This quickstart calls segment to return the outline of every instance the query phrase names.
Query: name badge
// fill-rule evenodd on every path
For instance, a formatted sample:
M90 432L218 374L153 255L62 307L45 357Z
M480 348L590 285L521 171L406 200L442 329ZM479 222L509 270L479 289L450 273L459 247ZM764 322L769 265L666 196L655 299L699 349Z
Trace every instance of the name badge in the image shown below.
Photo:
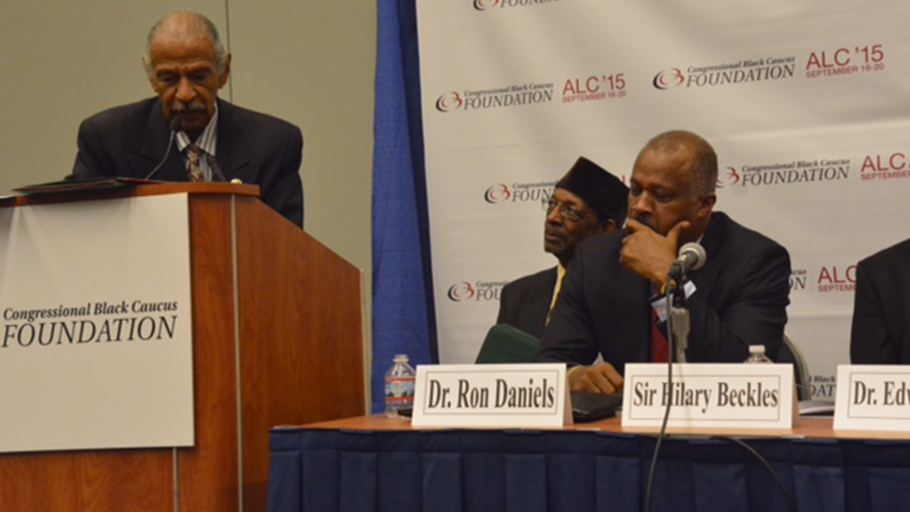
M672 403L667 426L676 427L749 428L787 429L792 427L796 408L793 368L791 364L674 364L672 383L668 385L667 364L626 364L625 372L622 425L630 427L661 427L668 400Z
M839 365L837 369L837 385L834 429L893 431L910 431L910 367L891 365Z
M556 427L573 424L567 386L565 364L509 364L499 365L486 364L482 365L422 365L417 367L415 398L412 426L525 427Z

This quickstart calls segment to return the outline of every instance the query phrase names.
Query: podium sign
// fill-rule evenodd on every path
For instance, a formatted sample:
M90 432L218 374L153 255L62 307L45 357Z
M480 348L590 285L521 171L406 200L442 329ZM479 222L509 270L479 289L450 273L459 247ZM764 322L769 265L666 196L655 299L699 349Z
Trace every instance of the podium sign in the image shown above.
M185 194L28 206L0 209L0 390L0 408L4 416L0 452L114 448L186 446L194 443L192 342L188 210Z

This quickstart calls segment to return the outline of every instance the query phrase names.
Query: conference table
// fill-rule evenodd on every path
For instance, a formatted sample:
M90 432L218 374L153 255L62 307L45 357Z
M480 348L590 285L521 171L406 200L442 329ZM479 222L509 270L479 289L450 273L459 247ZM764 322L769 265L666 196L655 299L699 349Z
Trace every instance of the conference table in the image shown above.
M555 429L468 429L412 428L408 419L389 419L379 414L302 426L273 428L270 436L269 512L356 511L479 511L535 512L642 511L650 463L656 443L656 429L622 428L619 417ZM788 511L788 501L769 471L744 448L724 437L733 437L746 443L769 462L801 512L879 511L888 512L910 510L910 433L834 431L831 418L801 417L793 429L765 430L673 429L663 443L654 483L652 511Z

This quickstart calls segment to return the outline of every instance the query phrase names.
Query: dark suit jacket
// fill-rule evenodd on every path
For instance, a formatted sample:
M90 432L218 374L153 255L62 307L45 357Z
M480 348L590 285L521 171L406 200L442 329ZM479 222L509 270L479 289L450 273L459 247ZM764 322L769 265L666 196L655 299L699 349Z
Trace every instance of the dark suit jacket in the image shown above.
M228 181L237 177L245 183L258 184L261 188L261 200L299 226L303 226L303 194L299 171L302 155L302 134L298 128L282 120L235 106L218 99L218 136L216 161ZM145 178L166 154L169 137L169 127L164 117L160 102L157 97L103 111L83 121L78 134L78 151L72 175L78 178L109 176ZM165 181L188 181L187 172L175 144L166 162L153 178Z
M851 333L851 363L856 364L910 364L910 287L910 239L873 255L859 262L856 271L855 299Z
M782 342L789 294L790 259L787 251L777 243L736 223L723 213L714 212L701 242L707 252L707 264L692 277L697 289L687 300L691 326L687 359L692 362L742 362L748 355L748 344L765 344L769 357L774 358ZM651 315L650 282L619 265L619 256L625 231L590 238L580 244L564 278L560 296L535 360L591 364L598 352L622 374L626 362L650 362Z
M542 337L546 324L557 276L557 267L522 277L504 286L501 292L500 307L497 323L503 323L513 326L538 338Z

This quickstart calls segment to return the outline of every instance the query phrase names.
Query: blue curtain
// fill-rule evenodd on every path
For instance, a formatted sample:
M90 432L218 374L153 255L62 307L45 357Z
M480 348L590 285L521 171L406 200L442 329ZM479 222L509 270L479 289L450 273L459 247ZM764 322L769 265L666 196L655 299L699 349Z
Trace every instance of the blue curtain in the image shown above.
M384 409L383 376L391 366L395 354L408 353L412 365L437 362L429 241L419 83L419 68L415 0L378 0L377 58L375 92L372 234L373 289L372 294L372 333L373 349L372 372L372 410L378 412Z

